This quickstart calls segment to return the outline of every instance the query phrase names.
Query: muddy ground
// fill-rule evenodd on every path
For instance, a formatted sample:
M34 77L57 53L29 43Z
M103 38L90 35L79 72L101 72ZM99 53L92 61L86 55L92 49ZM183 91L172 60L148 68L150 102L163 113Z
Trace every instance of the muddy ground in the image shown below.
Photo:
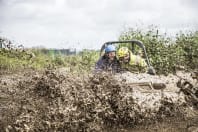
M142 108L133 97L133 95L128 94L134 92L130 85L124 81L119 81L114 78L107 75L108 74L94 75L75 75L63 70L53 70L37 71L29 70L18 73L2 75L0 77L0 130L5 131L164 131L191 131L198 132L198 109L196 100L198 96L196 92L198 86L196 82L191 85L191 80L187 86L184 81L175 76L169 77L170 81L171 85L177 86L183 89L178 92L183 92L185 102L178 104L164 98L160 99L160 108L153 110ZM192 98L191 91L184 89L189 88L194 90L193 97ZM174 80L174 85L171 81Z

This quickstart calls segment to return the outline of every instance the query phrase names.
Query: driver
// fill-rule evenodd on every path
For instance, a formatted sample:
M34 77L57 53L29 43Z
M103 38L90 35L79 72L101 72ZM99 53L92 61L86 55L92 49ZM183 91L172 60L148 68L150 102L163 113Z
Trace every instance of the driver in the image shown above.
M119 72L120 65L119 62L116 57L116 49L114 45L107 45L105 48L105 54L101 57L100 58L96 63L95 68L96 73L98 71L110 71L114 73L117 72Z
M121 63L121 68L131 72L146 72L146 69L147 65L144 59L139 56L135 55L126 47L122 47L118 50L117 54L120 65Z

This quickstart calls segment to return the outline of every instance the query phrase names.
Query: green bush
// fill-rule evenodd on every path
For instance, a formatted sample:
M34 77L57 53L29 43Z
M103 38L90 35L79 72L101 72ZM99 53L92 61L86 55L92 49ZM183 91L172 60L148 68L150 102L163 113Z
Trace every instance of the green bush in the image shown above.
M181 32L174 38L167 37L166 33L162 35L159 34L159 30L155 27L151 27L146 30L148 31L137 29L129 29L126 31L122 32L119 38L119 40L134 40L134 39L142 41L145 45L148 56L152 64L156 70L158 74L162 74L175 73L175 71L183 67L186 69L190 70L198 68L197 66L198 59L197 54L198 56L198 33L196 32L189 32L185 33Z
M184 64L182 65L189 69L198 69L198 31L196 32L190 32L187 34L185 34L181 32L177 35L176 39L176 43L175 45L180 58L179 57L180 62L181 60L180 65Z

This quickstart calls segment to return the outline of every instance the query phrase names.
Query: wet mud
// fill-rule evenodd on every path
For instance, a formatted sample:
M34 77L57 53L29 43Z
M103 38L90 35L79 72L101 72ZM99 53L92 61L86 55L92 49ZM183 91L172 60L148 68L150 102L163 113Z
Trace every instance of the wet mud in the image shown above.
M72 74L62 70L46 70L41 72L37 71L25 71L17 74L1 75L0 80L0 129L7 132L16 131L198 131L198 124L197 91L198 91L196 78L184 79L174 76L166 78L173 90L151 90L150 92L146 92L142 89L135 86L131 86L130 83L123 79L119 80L113 76L109 76L108 74L99 74L95 75L91 74L81 75Z

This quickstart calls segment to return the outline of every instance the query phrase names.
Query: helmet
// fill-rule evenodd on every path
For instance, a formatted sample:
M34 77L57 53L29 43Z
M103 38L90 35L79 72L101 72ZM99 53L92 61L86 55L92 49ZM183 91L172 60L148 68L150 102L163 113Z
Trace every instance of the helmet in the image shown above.
M121 47L118 51L118 56L119 58L122 57L126 56L129 52L129 49L126 47Z
M114 45L107 45L105 48L105 53L112 52L116 51L116 49Z

